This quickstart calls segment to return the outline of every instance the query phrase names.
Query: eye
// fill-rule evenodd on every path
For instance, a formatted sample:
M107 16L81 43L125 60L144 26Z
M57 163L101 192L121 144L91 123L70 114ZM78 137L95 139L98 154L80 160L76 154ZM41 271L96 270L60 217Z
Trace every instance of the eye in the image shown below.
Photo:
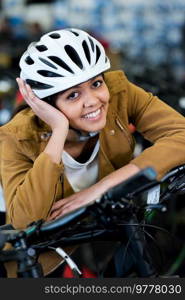
M79 95L79 93L77 92L73 92L67 96L68 101L69 100L73 100L76 99Z
M92 86L93 84L93 87L97 88L101 86L103 83L103 81L101 80L95 80L97 81L93 82Z

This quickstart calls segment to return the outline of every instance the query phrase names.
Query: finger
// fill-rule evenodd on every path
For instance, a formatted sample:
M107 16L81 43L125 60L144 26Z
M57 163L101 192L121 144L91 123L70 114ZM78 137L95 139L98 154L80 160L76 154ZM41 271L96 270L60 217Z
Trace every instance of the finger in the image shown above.
M52 221L54 219L50 216L45 220L48 221Z
M70 206L72 201L69 202L69 200L64 202L59 203L55 203L51 209L51 213L57 212L60 208L60 210L63 209L64 209L64 207Z
M80 205L76 203L75 204L73 203L67 203L67 204L61 207L61 208L54 211L52 213L52 210L48 220L53 220L57 218L61 217L69 213L71 213L75 210L79 208L80 208L81 205Z
M20 92L23 97L24 98L25 98L25 94L26 94L24 90L23 85L21 81L22 80L18 78L16 79L19 89Z
M38 107L38 102L34 101L36 100L40 100L40 99L36 97L31 88L28 84L21 79L16 80L19 82L20 91L22 94L26 103L30 106L35 113L36 113L38 109L37 105Z
M21 79L19 77L17 80L19 87L20 91L24 97L24 99L28 102L30 102L32 99L34 95L29 85Z
M50 213L51 214L56 213L60 208L61 210L63 206L58 206L60 207L52 207Z
M34 93L30 86L28 84L24 85L26 86L27 92L29 97L31 101L40 100Z
M51 209L51 213L52 212L60 208L61 207L63 207L66 203L67 202L70 200L67 198L64 199L58 200L58 201L54 203Z
M65 215L65 214L70 212L74 210L76 207L76 206L72 205L69 203L66 204L66 205L59 207L61 208L55 209L53 212L51 209L50 216L53 219L58 217L61 216ZM78 205L77 207L78 208Z
M20 78L17 78L16 80L18 84L19 88L22 94L23 93L25 96L27 92L26 90L24 81Z
M75 195L74 195L72 196L71 196L67 198L62 199L53 204L52 208L51 209L51 213L55 213L54 212L59 210L60 208L63 212L65 210L70 211L75 209L78 208L83 205L83 200L79 201L79 198L78 201L74 201L75 199Z
M17 76L16 81L18 85L18 86L20 90L23 84L22 81L22 79L18 77Z
M50 214L52 215L49 216L49 220L52 220L58 217L58 215L59 217L62 211L60 210L58 210L56 211Z
M52 214L52 220L54 220L60 217L63 217L67 214L72 212L72 210L70 209L65 210L67 209L62 210L64 209L60 210L56 211L58 212Z
M30 101L27 88L25 82L20 78L18 78L16 79L19 87L19 89L24 99L29 105L31 104Z

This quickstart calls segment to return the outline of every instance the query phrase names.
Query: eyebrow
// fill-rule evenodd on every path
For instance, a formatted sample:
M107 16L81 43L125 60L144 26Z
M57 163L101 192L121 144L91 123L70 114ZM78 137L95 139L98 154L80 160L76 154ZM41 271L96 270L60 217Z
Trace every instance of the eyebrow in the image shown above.
M92 81L91 82L96 78L103 75L100 74L98 75L97 75L92 78L85 81L81 83L80 84L79 86L79 84L74 86L70 88L65 90L64 92L66 92L71 89L75 88L79 88L82 83L84 83L88 81Z

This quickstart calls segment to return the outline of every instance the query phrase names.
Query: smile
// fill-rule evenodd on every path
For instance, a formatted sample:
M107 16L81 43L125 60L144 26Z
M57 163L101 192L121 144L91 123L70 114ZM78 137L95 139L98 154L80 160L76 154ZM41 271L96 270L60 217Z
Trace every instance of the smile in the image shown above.
M83 118L90 119L95 118L100 115L101 111L100 107L99 109L94 112L84 115Z

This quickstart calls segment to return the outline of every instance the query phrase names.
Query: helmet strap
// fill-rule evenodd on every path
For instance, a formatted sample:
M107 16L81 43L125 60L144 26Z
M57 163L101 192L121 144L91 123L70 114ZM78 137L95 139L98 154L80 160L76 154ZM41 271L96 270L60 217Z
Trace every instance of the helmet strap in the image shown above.
M70 127L69 126L69 130L73 130L71 131L75 132L75 136L74 141L82 142L87 141L91 138L99 134L98 130L97 132L88 132L84 134L83 132L77 129Z

